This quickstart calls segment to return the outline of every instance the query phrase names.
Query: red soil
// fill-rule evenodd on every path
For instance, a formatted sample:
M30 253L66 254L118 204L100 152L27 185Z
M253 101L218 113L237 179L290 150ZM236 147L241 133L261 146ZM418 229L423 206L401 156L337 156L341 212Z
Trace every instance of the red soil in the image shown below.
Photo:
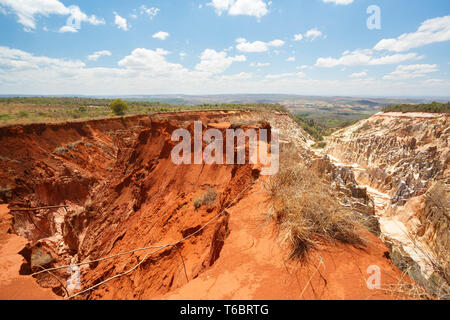
M367 289L365 282L367 278L366 270L369 265L378 265L382 271L382 284L397 283L402 274L383 255L388 250L377 237L367 235L371 244L364 250L342 245L328 245L315 252L305 265L286 260L289 250L277 241L276 227L263 215L267 207L257 168L249 165L188 165L175 166L170 159L170 152L175 144L170 139L173 130L183 126L193 131L193 120L201 120L205 123L221 120L225 122L227 113L217 112L168 114L158 120L143 116L57 125L35 125L20 127L0 128L0 156L18 161L0 161L0 186L9 185L11 191L0 195L14 207L20 206L29 207L65 204L69 206L67 214L61 209L33 215L31 219L23 213L14 212L13 230L30 241L29 249L35 248L37 242L54 260L50 266L56 266L96 259L142 247L172 243L196 231L219 213L225 212L199 233L175 247L168 247L149 257L133 272L102 285L78 297L84 299L364 299L391 299L396 297ZM82 287L87 288L134 267L151 249L84 266L81 270ZM0 262L2 268L8 264L9 271L0 283L6 298L15 298L14 293L24 282L3 285L4 281L17 277L22 258L17 258L11 262ZM216 203L195 210L193 201L199 194L211 188L218 192ZM66 216L60 234L68 248L62 250L57 237L58 230L54 214ZM60 285L46 273L37 278L41 285L57 290ZM5 246L16 253L25 245L25 240L14 243L7 241ZM62 153L53 153L57 148L77 141L84 142ZM64 281L68 277L66 269L54 273ZM223 130L228 127L228 123L214 123L214 127ZM258 180L254 186L241 194L254 180ZM32 297L49 298L43 293ZM236 204L225 210L236 199ZM316 268L321 257L323 262Z
M11 224L11 217L8 209L6 205L0 205L0 300L52 300L60 298L49 289L45 289L38 285L32 277L28 276L19 276L19 270L24 258L18 253L23 249L27 242L27 240L19 236L12 234L7 234Z

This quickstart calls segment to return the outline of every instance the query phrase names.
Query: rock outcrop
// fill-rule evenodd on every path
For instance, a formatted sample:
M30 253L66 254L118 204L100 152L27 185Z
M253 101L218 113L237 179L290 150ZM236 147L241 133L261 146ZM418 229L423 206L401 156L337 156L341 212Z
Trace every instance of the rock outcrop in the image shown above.
M426 286L433 287L436 293L449 283L449 272L448 265L450 244L449 239L449 212L450 148L450 116L443 114L420 114L380 113L332 135L325 151L340 162L353 167L358 183L373 189L376 197L381 198L379 212L380 220L384 234L385 241L393 246L393 252L400 252L397 256L404 256L397 261L412 259L407 265L417 263L416 272L409 272Z

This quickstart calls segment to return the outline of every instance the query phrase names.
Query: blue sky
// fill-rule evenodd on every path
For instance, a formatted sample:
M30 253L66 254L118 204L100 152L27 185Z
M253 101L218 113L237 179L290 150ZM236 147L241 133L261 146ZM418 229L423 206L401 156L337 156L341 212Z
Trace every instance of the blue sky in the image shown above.
M140 0L0 0L0 94L88 94L92 95L153 94L283 93L313 95L393 96L450 96L450 2L446 0L272 0ZM380 10L380 28L368 29L367 20L373 15L367 13L367 8L374 5Z

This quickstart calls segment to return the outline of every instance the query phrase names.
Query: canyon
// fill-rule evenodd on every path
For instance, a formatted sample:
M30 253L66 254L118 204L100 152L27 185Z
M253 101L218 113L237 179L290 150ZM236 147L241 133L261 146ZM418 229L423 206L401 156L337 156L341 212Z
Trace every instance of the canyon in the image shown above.
M0 289L3 298L50 299L406 299L417 298L400 289L420 285L439 298L448 298L448 244L450 135L449 116L424 114L378 114L332 134L324 150L312 148L312 138L298 126L290 114L279 111L188 111L54 124L17 125L0 128L0 188L1 212L0 265L5 275L0 278ZM350 209L364 221L362 233L367 244L362 247L341 243L323 243L304 261L289 259L290 246L269 213L268 177L261 175L262 166L257 164L174 164L169 157L177 142L171 140L172 132L181 128L193 134L195 121L202 121L202 132L212 128L224 132L231 127L240 129L267 128L278 131L281 149L289 150L295 161L312 169L325 180L342 206ZM380 269L381 286L374 290L367 285L371 265ZM11 293L13 289L20 292L17 297Z

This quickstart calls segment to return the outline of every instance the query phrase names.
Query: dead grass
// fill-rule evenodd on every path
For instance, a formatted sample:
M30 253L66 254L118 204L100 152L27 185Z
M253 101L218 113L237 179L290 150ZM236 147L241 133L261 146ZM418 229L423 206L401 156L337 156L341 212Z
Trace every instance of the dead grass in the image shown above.
M282 160L279 173L267 181L266 186L271 198L271 207L270 214L280 225L284 240L290 242L293 247L291 258L299 258L305 260L309 252L322 242L329 242L334 243L338 242L362 247L366 246L366 240L361 236L362 226L357 222L358 218L348 209L342 206L330 186L311 169L301 164L295 158L293 150L282 150L280 156Z
M195 209L199 209L201 206L214 204L213 203L216 201L217 197L217 191L211 188L210 188L204 192L200 195L195 198L194 197L193 204L195 208Z
M440 299L426 290L423 286L421 286L415 282L408 281L406 275L410 274L409 273L409 268L402 272L402 274L397 283L394 283L382 286L379 290L384 292L390 294L399 299L406 300L435 300Z

